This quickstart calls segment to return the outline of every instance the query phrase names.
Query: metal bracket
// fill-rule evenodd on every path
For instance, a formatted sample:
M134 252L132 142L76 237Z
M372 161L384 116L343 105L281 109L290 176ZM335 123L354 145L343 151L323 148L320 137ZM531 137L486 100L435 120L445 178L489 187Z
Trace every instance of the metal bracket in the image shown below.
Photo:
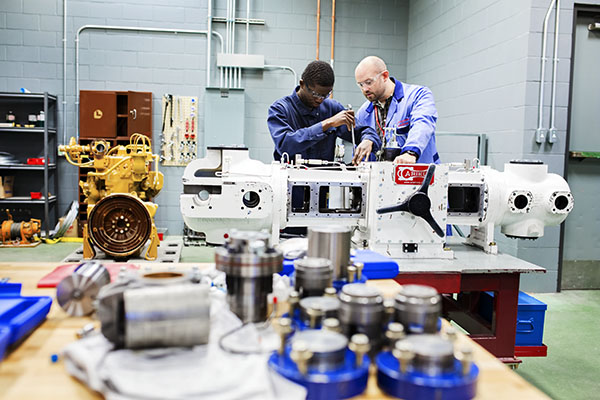
M536 128L536 137L535 139L538 144L541 144L545 142L546 138L547 130L542 128L538 128L537 130Z
M558 142L557 129L550 129L548 133L547 138L548 142L552 144Z

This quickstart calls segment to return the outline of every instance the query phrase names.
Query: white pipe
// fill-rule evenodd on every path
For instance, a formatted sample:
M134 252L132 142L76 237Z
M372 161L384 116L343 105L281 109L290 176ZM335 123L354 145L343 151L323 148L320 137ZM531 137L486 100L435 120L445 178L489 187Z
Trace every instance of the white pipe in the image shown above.
M212 48L211 44L212 32L213 32L212 27L212 0L208 0L207 9L207 45L206 68L206 87L210 87L211 73L211 60Z
M203 30L175 29L169 28L152 28L144 27L122 26L98 25L84 25L77 30L75 41L75 77L76 85L75 89L76 93L76 100L75 104L76 112L76 121L75 131L77 141L79 138L79 46L80 36L83 31L88 29L126 31L135 31L159 33L172 33L176 34L180 33L189 34L202 34L207 35L209 31ZM219 38L221 46L221 52L223 49L223 36L219 33L214 31L211 33Z
M66 97L67 91L67 0L63 0L63 39L62 37L63 45L63 87L62 100L63 110L62 108L63 116L63 121L62 125L63 135L63 144L67 144L67 103Z
M543 125L543 114L544 92L545 75L546 55L546 46L547 38L548 22L552 9L555 3L555 0L551 0L550 6L549 6L544 19L542 38L542 53L541 58L540 81L539 95L538 108L538 123L536 139L537 143L542 143L544 141L545 137Z
M293 73L294 79L294 88L298 83L297 74L293 68L288 66L276 65L264 65L264 68L267 69L280 69L287 70Z
M250 0L247 0L246 5L246 50L246 54L249 54L249 25L250 5Z
M559 38L559 26L560 4L560 0L556 0L555 24L554 46L552 79L551 96L550 123L550 131L548 137L548 141L553 144L556 140L555 112L556 89L557 79L558 60Z

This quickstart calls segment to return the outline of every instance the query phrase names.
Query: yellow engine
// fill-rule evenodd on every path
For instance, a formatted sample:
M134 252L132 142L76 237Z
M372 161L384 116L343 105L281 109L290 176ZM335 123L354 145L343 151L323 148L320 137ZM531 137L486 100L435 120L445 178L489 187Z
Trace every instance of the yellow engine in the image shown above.
M79 184L86 198L88 218L83 230L84 245L84 259L92 259L96 254L94 245L115 259L123 259L140 253L150 239L150 243L144 257L149 260L156 259L159 240L153 218L159 205L148 201L160 192L163 186L163 174L158 171L158 155L153 154L150 139L142 134L132 134L129 145L111 148L108 142L101 140L95 141L88 145L78 145L73 137L69 144L59 146L59 150L63 152L68 162L79 167L92 168L96 171L88 172L86 181ZM156 170L150 170L153 161Z

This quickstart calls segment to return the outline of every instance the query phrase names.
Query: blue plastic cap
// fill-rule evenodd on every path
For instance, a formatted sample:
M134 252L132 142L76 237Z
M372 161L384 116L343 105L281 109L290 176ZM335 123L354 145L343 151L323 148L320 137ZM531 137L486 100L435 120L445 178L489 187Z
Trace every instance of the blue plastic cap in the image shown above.
M52 354L51 357L51 361L52 363L56 363L57 362L59 358L58 354Z

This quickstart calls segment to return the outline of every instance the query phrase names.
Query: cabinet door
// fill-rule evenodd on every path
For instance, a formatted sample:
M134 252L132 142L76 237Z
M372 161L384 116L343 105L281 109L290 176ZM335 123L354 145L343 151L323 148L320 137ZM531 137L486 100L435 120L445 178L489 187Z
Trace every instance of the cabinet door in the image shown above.
M128 117L127 134L129 137L134 133L138 133L143 134L149 137L152 137L152 93L148 92L138 92L128 91Z
M86 138L97 138L116 137L117 125L117 114L116 93L109 91L80 91L80 137Z

